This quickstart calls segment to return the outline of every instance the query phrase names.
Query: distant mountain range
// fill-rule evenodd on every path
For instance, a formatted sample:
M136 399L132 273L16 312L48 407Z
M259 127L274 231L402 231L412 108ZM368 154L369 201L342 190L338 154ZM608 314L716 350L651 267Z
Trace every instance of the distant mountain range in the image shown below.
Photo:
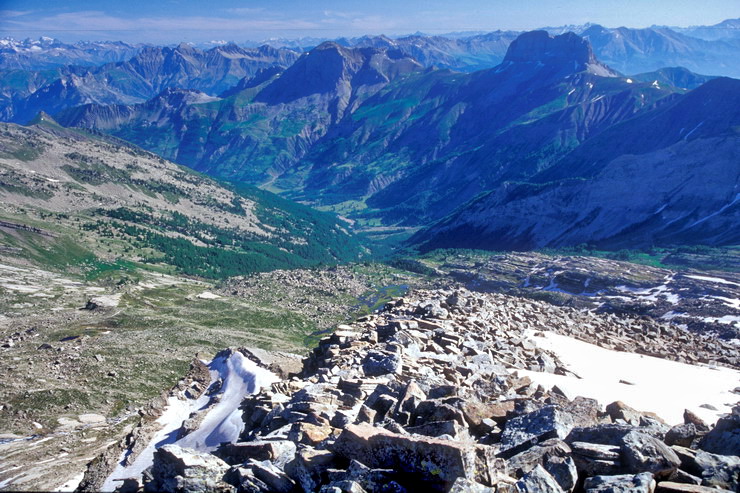
M257 185L287 197L344 215L360 227L383 236L399 232L398 238L422 228L411 240L423 248L464 245L497 248L525 248L593 243L609 246L704 242L718 245L736 241L733 231L724 231L734 218L737 202L729 187L737 183L736 148L740 117L735 103L738 80L701 75L676 65L624 76L600 58L594 44L614 59L628 59L638 66L657 53L679 55L674 46L688 36L667 29L611 30L592 25L554 36L544 31L526 32L507 42L508 33L490 33L479 46L507 46L501 64L471 73L428 66L464 44L469 50L481 36L450 38L414 36L397 40L381 37L355 39L352 47L328 41L300 56L285 48L244 49L230 44L203 51L184 44L174 48L144 48L133 59L65 76L13 104L15 116L51 106L61 125L83 127L119 137L197 171L235 182ZM715 188L703 185L712 180L689 180L701 169L725 177ZM688 57L710 42L693 38L682 53ZM644 189L657 191L648 198L630 198L630 191ZM627 200L636 205L619 215ZM636 170L630 167L634 163L651 163ZM623 201L608 194L621 190ZM724 37L721 46L734 46ZM698 199L700 207L686 206Z
M0 71L0 102L0 113L4 120L23 123L31 119L39 110L52 114L66 108L89 103L107 104L143 102L168 88L194 89L213 94L217 94L234 86L241 78L254 76L260 69L276 66L287 67L299 57L294 51L263 46L253 49L240 48L232 43L203 51L186 44L175 47L142 47L134 57L126 61L106 64L98 67L63 66L49 71Z
M243 48L231 43L213 41L205 51L187 44L168 47L159 47L112 42L78 43L71 45L49 38L19 41L7 38L0 40L0 120L25 123L39 111L54 113L73 106L89 103L108 104L129 104L146 101L165 89L194 89L216 96L236 85L241 78L254 76L259 70L274 66L287 68L302 54L321 44L322 39L267 40L265 44ZM683 67L693 72L715 76L740 77L740 39L737 19L725 21L715 26L702 26L684 29L659 27L641 29L607 28L594 24L547 28L552 35L573 32L589 39L598 59L625 75L652 72L668 67ZM376 36L332 40L337 44L347 48L380 48L414 59L423 66L469 72L491 68L501 63L511 42L521 33L512 30L473 34L457 33L440 36L417 34L395 38Z
M410 57L399 57L394 50L371 48L346 48L328 42L313 50L281 74L222 99L213 99L199 92L166 91L147 103L130 106L84 105L59 114L60 123L108 132L201 171L228 179L270 185L291 197L341 209L355 202L370 207L360 215L381 215L385 220L415 226L441 218L457 206L502 181L530 176L556 160L589 136L678 90L627 80L597 61L585 40L571 33L553 38L543 31L524 34L512 44L503 65L468 75L444 70L425 70Z
M34 39L17 40L7 37L0 40L0 70L45 70L52 69L67 65L86 66L93 66L124 61L134 57L145 45L133 45L118 41L80 42L72 44L64 43L54 38L46 37Z
M671 27L672 30L697 38L710 41L722 39L736 39L740 38L740 18L735 19L728 19L714 25L708 26L692 26L687 28L675 27Z
M737 61L740 53L740 38L722 38L710 41L696 38L664 28L631 29L622 27L614 29L608 29L598 25L593 25L578 33L591 43L600 60L617 70L625 74L654 71L659 68L680 66L695 72L721 76L740 77L740 65Z

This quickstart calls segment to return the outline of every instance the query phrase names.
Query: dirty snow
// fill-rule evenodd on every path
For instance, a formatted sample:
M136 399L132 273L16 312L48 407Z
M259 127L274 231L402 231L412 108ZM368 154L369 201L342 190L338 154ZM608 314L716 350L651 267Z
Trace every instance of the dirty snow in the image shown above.
M695 366L637 354L609 350L569 337L549 332L537 337L531 329L527 334L541 348L549 350L556 354L566 367L581 378L571 377L523 370L519 370L520 374L528 376L535 382L549 388L556 385L570 398L581 396L597 399L602 406L618 400L640 411L656 413L671 425L683 423L683 409L689 409L709 423L714 423L722 414L731 412L731 407L738 397L730 392L740 384L740 371L721 367ZM714 406L717 412L699 406L706 404ZM620 383L620 379L629 382L634 385Z
M66 482L66 483L54 491L59 492L72 492L76 490L79 485L82 481L84 477L85 472L83 471Z
M245 395L256 393L263 387L279 380L274 374L260 367L237 351L227 359L218 358L211 363L211 369L216 371L218 375L223 381L221 400L209 411L200 428L177 442L178 445L202 451L213 451L221 442L233 442L237 439L243 428L241 412L238 408Z
M219 356L210 362L211 384L221 380L222 385L215 404L208 411L199 428L181 439L177 440L178 433L183 421L189 418L191 413L205 409L212 403L211 396L204 394L196 400L171 397L163 414L157 421L162 427L130 466L126 467L119 464L103 485L102 491L113 491L121 482L115 480L140 476L142 472L152 464L154 451L159 447L172 443L201 451L213 451L221 442L235 442L244 427L239 406L245 395L259 392L262 387L279 380L277 376L258 366L239 352L235 352L228 356Z
M657 286L648 288L635 288L623 285L616 286L615 289L622 292L630 292L640 297L644 301L654 302L658 300L658 296L665 296L669 303L676 304L680 301L680 297L669 289L667 284Z

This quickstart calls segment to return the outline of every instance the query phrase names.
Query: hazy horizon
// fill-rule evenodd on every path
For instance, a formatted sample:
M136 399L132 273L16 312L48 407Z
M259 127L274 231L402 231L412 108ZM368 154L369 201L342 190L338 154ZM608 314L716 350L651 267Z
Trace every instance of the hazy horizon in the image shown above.
M461 0L453 4L438 0L396 2L381 0L370 4L353 0L349 1L329 0L314 4L297 3L291 0L251 1L224 0L207 4L191 0L169 0L158 2L131 0L125 3L109 1L73 0L61 4L47 0L5 0L0 15L0 35L21 39L48 36L68 43L100 40L169 44L188 42L200 44L212 41L257 42L273 38L299 39L304 37L333 38L383 34L395 37L414 33L437 34L507 30L522 31L540 28L594 23L610 27L629 27L714 25L724 20L740 17L740 5L734 0L718 0L699 6L694 2L661 0L650 2L639 0L574 0L559 2L531 0L512 5L509 1Z

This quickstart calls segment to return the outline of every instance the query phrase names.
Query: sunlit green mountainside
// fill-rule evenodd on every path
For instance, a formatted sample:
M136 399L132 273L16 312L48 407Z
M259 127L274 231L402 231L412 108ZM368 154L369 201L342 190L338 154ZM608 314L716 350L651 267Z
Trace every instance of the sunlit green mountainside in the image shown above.
M368 256L370 252L351 231L349 225L328 213L322 213L254 188L228 186L123 142L61 127L43 115L34 126L22 127L12 124L0 124L0 192L3 253L29 259L51 268L71 268L93 273L106 270L145 267L170 272L217 278L282 268L291 268L351 261Z
M425 249L451 246L458 247L526 249L587 244L614 249L690 244L731 245L740 243L740 112L740 80L720 77L655 109L613 126L586 142L548 169L530 178L527 183L506 183L466 204L445 219L416 235L411 241Z
M509 48L505 62L495 68L468 74L442 70L425 70L409 57L397 57L393 51L374 49L348 49L330 42L320 46L271 79L258 78L239 92L218 100L204 100L205 95L186 91L166 91L143 105L85 105L59 114L62 124L92 128L121 137L174 161L215 176L269 187L290 197L330 208L368 224L419 226L441 218L466 201L504 181L524 179L544 169L594 135L677 93L678 89L623 78L596 60L587 42L572 33L552 37L541 31L521 35Z

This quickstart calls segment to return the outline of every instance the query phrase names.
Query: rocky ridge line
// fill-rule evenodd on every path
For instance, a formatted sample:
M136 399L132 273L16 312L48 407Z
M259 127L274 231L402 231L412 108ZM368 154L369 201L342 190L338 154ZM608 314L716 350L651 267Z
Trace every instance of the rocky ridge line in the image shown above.
M517 367L568 375L557 357L532 345L524 336L525 329L580 330L598 339L610 334L628 349L639 345L666 356L688 341L707 362L732 361L732 352L711 355L712 343L690 334L671 334L649 329L658 325L644 320L646 331L626 330L611 316L599 316L503 295L473 293L460 288L453 291L418 291L389 303L381 312L364 317L351 326L343 325L323 340L305 361L302 374L279 382L242 402L245 428L239 443L223 444L213 455L169 445L159 449L145 481L145 491L319 491L327 493L374 491L555 491L669 491L737 491L740 481L740 405L711 428L690 412L684 412L685 423L671 427L650 413L639 412L617 401L606 407L605 413L595 400L580 397L570 400L556 389L548 391L512 371Z

